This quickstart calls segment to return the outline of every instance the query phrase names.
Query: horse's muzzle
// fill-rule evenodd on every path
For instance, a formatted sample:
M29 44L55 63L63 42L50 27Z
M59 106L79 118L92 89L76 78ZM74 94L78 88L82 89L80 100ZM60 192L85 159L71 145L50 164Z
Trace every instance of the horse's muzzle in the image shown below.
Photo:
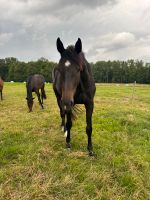
M70 101L62 101L62 106L65 112L70 112L71 111L74 104L74 101L72 100L68 100Z

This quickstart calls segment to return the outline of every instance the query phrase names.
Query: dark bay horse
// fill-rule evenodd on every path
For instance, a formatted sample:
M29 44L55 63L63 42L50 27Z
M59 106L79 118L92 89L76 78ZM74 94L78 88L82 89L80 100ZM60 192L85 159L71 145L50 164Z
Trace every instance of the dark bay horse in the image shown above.
M0 90L1 96L1 100L3 100L3 94L2 96L3 91L2 93L3 90L4 82L0 76Z
M33 103L33 99L34 99L32 95L32 92L35 92L37 95L39 103L40 104L42 109L44 108L43 105L43 99L46 99L46 96L44 88L45 86L45 80L43 76L38 74L34 74L36 75L31 76L28 78L26 83L27 95L26 100L27 98L27 103L29 110L29 112L32 112ZM40 92L40 88L41 90L41 95Z
M66 136L66 147L69 148L71 147L70 142L70 132L72 125L72 110L76 104L84 104L86 111L86 131L88 138L88 143L87 147L90 156L94 155L93 152L92 141L91 137L92 133L92 116L94 104L94 101L93 101L96 89L95 84L92 73L90 64L86 60L82 51L82 43L79 37L75 45L76 46L69 46L65 49L63 44L59 37L57 40L57 49L61 56L60 60L58 64L54 69L53 76L53 87L57 100L58 105L60 109L60 113L62 121L61 125L67 133ZM66 117L66 123L64 122Z

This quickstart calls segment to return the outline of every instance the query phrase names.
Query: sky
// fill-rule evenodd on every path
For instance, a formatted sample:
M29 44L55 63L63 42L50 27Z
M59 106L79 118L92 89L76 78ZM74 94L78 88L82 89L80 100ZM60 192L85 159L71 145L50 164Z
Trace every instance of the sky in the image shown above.
M122 60L135 59L142 60L145 62L150 62L150 0L72 0L0 0L0 58L11 57L15 57L22 61L27 61L36 60L42 57L52 61L58 61L60 57L56 47L56 41L57 37L60 37L65 47L72 44L74 45L78 38L81 38L82 42L83 51L87 60L90 62L95 62L101 60Z

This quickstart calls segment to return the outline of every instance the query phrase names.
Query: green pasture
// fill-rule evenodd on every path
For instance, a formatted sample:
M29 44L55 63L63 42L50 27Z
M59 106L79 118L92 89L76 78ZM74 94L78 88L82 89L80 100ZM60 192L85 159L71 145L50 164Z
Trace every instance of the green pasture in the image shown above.
M89 157L86 149L87 145L87 137L85 131L85 112L81 113L76 121L73 122L72 133L71 132L72 139L71 143L72 147L70 151L65 148L65 141L64 134L61 132L59 111L51 84L46 84L46 89L47 99L45 102L45 109L41 110L36 97L35 99L32 113L28 113L26 102L26 92L24 83L5 83L4 88L4 100L0 102L0 200L81 200L149 200L150 198L150 85L114 84L97 84L97 89L95 99L95 106L93 116L93 143L94 151L97 155L97 158Z

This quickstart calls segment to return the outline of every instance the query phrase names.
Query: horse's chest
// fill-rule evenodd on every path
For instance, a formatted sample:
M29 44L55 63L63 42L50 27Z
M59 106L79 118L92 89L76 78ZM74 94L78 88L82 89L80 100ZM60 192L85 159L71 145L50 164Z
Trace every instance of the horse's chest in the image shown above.
M77 88L74 98L74 102L77 104L81 104L85 103L86 97L86 93L81 90L81 88Z

